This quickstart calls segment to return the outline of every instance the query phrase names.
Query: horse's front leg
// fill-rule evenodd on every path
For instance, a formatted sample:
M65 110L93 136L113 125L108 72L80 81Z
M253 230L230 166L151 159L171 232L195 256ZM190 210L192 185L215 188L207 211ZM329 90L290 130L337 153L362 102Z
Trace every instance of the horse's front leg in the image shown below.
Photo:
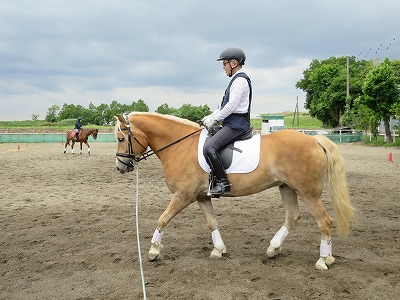
M172 219L188 205L197 199L191 199L188 195L184 196L179 192L175 192L171 200L166 209L159 218L158 223L151 242L151 247L149 251L148 256L149 260L152 261L156 259L159 255L163 246L162 245L162 237L164 233L164 229Z
M65 144L64 153L65 154L67 150L67 146L69 145L69 141L68 138Z
M84 142L80 142L80 155L82 155L82 143Z
M203 213L207 223L207 225L211 233L212 240L214 247L210 255L210 258L221 258L223 254L227 253L226 247L223 241L220 233L218 229L218 223L214 211L211 200L210 198L203 198L205 199L198 200L198 204Z
M83 142L85 143L88 149L87 152L88 150L88 155L90 155L90 146L88 142L87 141Z

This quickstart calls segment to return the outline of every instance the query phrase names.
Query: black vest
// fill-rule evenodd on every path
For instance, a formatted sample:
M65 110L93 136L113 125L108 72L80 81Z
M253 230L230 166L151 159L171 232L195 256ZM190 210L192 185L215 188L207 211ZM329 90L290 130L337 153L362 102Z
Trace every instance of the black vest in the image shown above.
M226 90L223 98L221 104L221 109L229 102L230 88L234 80L239 77L242 77L246 79L249 85L250 90L249 95L249 104L248 108L247 113L234 113L230 115L222 121L222 126L227 126L231 128L245 131L250 128L250 108L252 97L252 87L250 79L245 73L241 72L233 76Z

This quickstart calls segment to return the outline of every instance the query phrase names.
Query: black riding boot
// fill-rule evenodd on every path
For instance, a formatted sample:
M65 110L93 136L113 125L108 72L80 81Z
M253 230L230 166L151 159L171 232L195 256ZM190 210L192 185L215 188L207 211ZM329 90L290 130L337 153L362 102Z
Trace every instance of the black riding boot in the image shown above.
M218 197L221 195L226 195L230 194L230 185L225 172L220 156L217 151L214 147L210 147L207 157L208 161L213 172L213 174L216 178L216 182L213 188L210 189L207 194L210 196Z

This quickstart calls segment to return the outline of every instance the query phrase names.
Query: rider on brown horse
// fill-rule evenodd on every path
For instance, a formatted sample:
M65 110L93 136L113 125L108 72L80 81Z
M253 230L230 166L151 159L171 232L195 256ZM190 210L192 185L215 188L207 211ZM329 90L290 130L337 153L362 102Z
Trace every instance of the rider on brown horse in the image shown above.
M75 124L75 128L74 128L76 132L75 137L76 140L78 140L78 135L79 137L80 132L83 128L83 126L81 122L82 121L82 117L78 117L77 122Z

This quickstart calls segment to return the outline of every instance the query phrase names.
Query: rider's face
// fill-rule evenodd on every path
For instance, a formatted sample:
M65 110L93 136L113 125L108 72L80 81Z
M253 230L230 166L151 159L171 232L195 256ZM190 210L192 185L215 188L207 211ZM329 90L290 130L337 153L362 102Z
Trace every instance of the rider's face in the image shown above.
M225 59L223 61L223 68L227 76L230 76L231 74L231 70L237 71L235 70L234 70L238 65L237 61L235 60L231 60L229 61Z

